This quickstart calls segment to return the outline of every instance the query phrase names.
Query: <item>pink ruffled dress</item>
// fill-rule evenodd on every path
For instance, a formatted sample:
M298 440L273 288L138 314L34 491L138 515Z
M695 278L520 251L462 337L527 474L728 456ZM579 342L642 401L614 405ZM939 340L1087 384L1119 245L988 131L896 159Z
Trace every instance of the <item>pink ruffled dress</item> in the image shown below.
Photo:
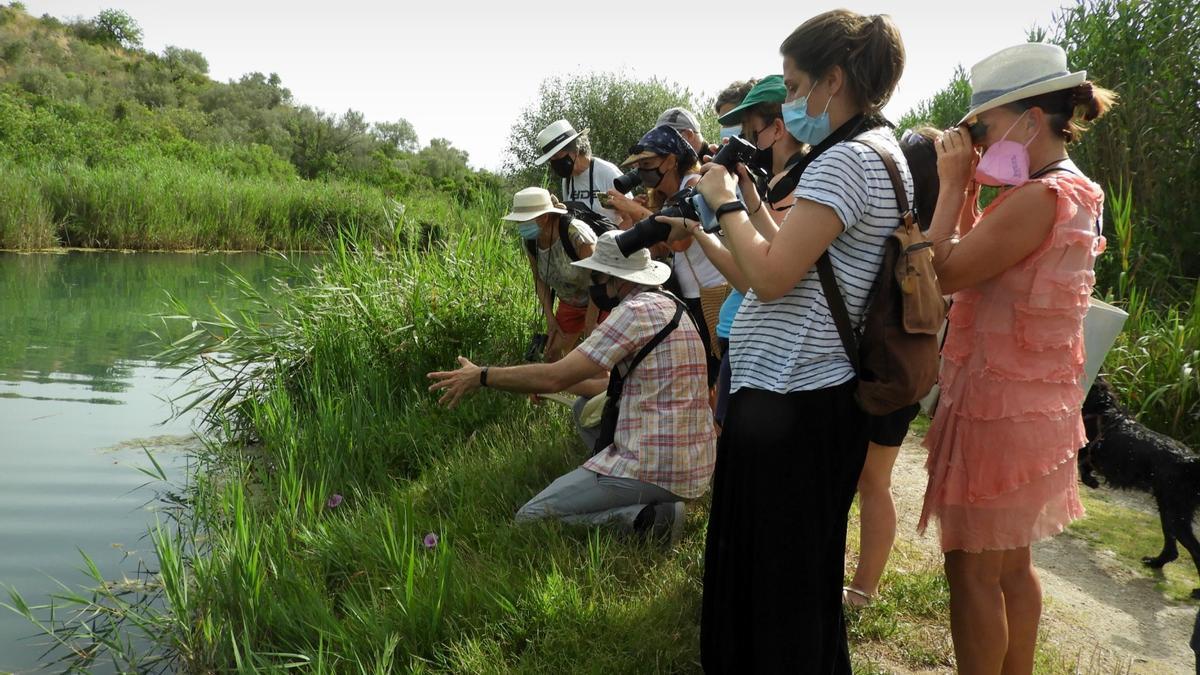
M925 439L929 479L918 529L923 532L931 517L938 519L942 549L974 552L1020 548L1054 535L1084 514L1078 495L1075 455L1086 442L1080 412L1083 394L1079 385L1085 362L1082 325L1094 281L1093 264L1106 243L1095 229L1105 198L1099 186L1082 176L1058 172L1036 179L1057 193L1057 211L1052 231L1038 249L1005 272L977 286L954 293L939 380L941 394L934 418ZM1001 204L1011 191L997 197L984 214Z

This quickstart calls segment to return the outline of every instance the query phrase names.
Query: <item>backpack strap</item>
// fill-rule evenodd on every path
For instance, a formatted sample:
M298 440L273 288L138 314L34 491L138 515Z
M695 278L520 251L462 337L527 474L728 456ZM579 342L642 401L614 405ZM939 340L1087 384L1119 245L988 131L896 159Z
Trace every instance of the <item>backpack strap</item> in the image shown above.
M570 237L570 228L573 218L569 208L568 213L560 215L558 228L559 232L559 237L565 252L572 261L578 261L580 257Z
M667 324L654 335L634 356L623 374L619 372L618 365L611 370L607 390L607 397L603 410L598 437L593 447L593 453L599 453L613 443L619 414L619 403L623 393L624 382L642 361L678 327L686 311L686 305L674 295L662 289L646 291L668 296L676 305L674 314Z
M817 260L818 276L832 316L842 342L855 373L860 372L860 365L857 334L852 325L844 299L839 289L827 249ZM852 140L866 146L877 154L882 161L889 176L902 222L901 227L909 228L913 227L913 215L899 170L892 156L871 139L859 137ZM866 303L870 304L870 295L874 294L874 286Z

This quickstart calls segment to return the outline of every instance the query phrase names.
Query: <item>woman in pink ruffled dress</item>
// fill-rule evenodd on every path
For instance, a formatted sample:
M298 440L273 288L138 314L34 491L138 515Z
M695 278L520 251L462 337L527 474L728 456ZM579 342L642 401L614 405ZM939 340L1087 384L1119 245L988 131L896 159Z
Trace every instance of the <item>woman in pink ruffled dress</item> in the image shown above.
M1029 549L1033 543L1056 534L1084 513L1078 497L1075 452L1086 443L1080 415L1084 353L1082 325L1094 281L1093 264L1105 241L1099 232L1104 193L1069 160L1068 144L1112 103L1115 95L1087 81L1085 72L1069 72L1064 51L1054 45L1031 43L1005 49L972 67L972 108L958 128L947 130L936 143L941 190L929 235L935 246L935 264L943 290L954 295L940 377L941 397L926 439L929 479L919 528L937 520L951 597L951 624L959 673L1031 673L1041 607L1041 590ZM1003 187L1002 192L981 215L977 211L978 183Z

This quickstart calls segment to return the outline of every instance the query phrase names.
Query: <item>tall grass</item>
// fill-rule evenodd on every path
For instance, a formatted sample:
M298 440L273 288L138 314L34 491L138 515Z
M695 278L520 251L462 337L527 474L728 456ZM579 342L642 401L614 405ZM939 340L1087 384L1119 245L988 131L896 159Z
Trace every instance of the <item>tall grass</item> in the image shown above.
M174 160L157 158L130 165L90 167L78 163L26 165L0 163L0 248L31 249L56 245L132 249L279 249L324 248L341 233L352 231L390 239L389 211L392 204L381 191L360 184L260 177L232 177L219 172L195 168Z
M1154 254L1142 241L1153 235L1140 229L1131 192L1122 185L1108 192L1109 209L1115 235L1109 243L1110 248L1102 260L1116 271L1107 276L1116 279L1115 286L1106 290L1108 300L1122 306L1129 314L1125 327L1105 362L1105 370L1130 409L1144 424L1188 443L1195 451L1200 451L1200 279L1170 278L1165 289L1156 287L1157 271L1145 272L1143 262ZM1174 302L1163 302L1160 298L1176 298Z

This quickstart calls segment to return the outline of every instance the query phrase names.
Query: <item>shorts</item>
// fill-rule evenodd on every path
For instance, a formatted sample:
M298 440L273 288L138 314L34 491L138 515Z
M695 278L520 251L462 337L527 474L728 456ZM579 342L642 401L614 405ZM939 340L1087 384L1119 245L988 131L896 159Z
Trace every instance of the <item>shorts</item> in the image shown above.
M579 307L560 301L555 312L555 318L562 332L569 335L580 333L584 330L586 323L587 305ZM600 312L597 318L597 324L601 323L607 316L608 312Z
M913 404L886 415L879 416L871 415L869 423L870 429L870 442L881 446L892 447L900 446L908 432L909 426L920 411L920 404Z

